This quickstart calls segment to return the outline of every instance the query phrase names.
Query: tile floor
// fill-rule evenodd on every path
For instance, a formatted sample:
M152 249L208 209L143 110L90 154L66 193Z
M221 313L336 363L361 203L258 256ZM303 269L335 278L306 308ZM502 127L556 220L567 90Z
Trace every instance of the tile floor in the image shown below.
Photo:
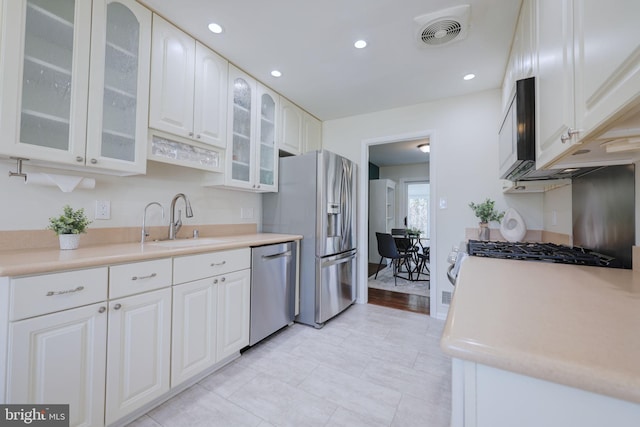
M449 427L451 401L450 359L439 350L439 342L444 322L421 314L366 304L353 306L318 330L307 326L295 324L246 351L240 358L133 422L127 427L211 427L328 426L363 427L392 426Z

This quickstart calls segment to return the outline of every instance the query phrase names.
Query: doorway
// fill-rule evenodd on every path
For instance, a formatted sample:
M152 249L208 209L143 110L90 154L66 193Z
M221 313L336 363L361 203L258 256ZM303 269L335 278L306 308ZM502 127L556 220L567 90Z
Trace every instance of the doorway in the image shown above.
M431 201L431 172L432 153L422 153L417 149L417 145L432 144L431 131L385 137L363 141L361 165L371 165L371 167L362 166L361 170L360 223L359 228L361 255L361 273L369 277L371 258L379 258L374 244L373 250L369 245L369 178L392 180L396 186L392 224L393 228L413 228L421 230L420 237L433 243ZM390 292L382 295L376 290L371 294L368 288L369 282L359 286L359 302L368 302L400 308L398 304L405 305L408 310L422 312L435 312L435 271L431 271L432 280L422 289L424 301L417 301L421 297L411 294L411 289L403 294L396 292L398 288L390 289ZM375 274L375 267L371 272Z

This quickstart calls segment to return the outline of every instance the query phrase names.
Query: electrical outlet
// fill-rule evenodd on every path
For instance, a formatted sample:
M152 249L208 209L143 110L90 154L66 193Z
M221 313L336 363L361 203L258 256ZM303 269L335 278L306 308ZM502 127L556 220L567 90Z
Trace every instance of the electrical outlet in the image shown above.
M241 213L240 215L241 219L253 219L254 213L254 212L253 208L241 208Z
M110 219L110 201L96 201L95 204L95 219L98 220L106 220Z

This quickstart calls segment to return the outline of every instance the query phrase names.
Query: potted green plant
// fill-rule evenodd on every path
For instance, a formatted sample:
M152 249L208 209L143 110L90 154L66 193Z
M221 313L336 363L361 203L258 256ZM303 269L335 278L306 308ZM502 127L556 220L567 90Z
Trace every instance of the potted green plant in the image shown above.
M479 240L489 240L490 238L489 222L494 221L500 222L504 216L504 212L497 211L494 206L496 203L488 198L483 202L478 204L471 202L469 206L474 212L474 213L479 220Z
M86 233L87 227L91 222L86 216L83 208L75 210L68 205L63 206L63 214L57 217L49 217L49 226L46 228L54 231L59 236L60 248L64 250L71 249L76 249L79 245L80 233Z

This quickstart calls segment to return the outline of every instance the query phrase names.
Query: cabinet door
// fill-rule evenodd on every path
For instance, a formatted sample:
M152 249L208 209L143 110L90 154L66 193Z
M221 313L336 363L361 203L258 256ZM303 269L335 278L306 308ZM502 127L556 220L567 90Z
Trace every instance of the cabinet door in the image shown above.
M156 291L111 301L109 305L106 400L106 424L109 424L158 397L169 390L171 318L171 288Z
M243 348L249 344L250 298L250 270L249 269L223 275L217 278L218 306L217 357L218 361L237 353Z
M241 188L251 189L254 181L254 171L252 167L253 149L253 143L255 136L255 125L254 112L256 101L256 81L236 68L230 65L229 70L230 93L229 98L230 129L227 158L226 180L227 184Z
M214 286L212 277L173 287L172 357L171 362L171 386L173 387L214 365L216 361L217 305L217 290Z
M153 15L153 24L150 88L149 123L150 127L190 139L193 135L194 80L195 50L195 41L182 31L158 16Z
M228 70L228 62L223 58L199 43L196 42L195 63L194 121L193 126L195 139L205 143L223 148L226 148L227 102Z
M2 136L0 150L5 154L64 163L84 162L86 133L91 17L91 2L68 0L49 1L45 0L14 0L4 2L4 25L2 37L3 64L2 68L2 96L0 132Z
M70 404L70 426L103 426L105 389L105 363L107 324L106 304L100 303L15 322L10 325L9 335L10 349L8 357L7 382L7 403L26 404Z
M259 107L257 121L258 122L255 154L256 180L255 188L260 191L277 191L277 171L278 151L276 145L277 120L278 102L279 98L277 94L269 90L261 85L257 85Z
M302 153L302 140L303 118L303 111L289 100L281 96L280 101L281 116L280 137L279 149L287 152L291 154L298 155Z
M580 128L575 116L574 105L573 60L573 37L572 0L538 0L536 4L537 40L538 53L537 60L538 70L536 84L536 159L538 168L547 166L555 159L569 149L575 138L564 142L560 139L562 135L566 135L569 128Z
M88 135L86 153L87 165L123 171L144 173L146 169L146 154L148 125L149 69L149 53L151 45L151 12L133 0L94 0L91 45L91 70L88 119Z
M574 0L575 44L576 112L582 123L581 135L587 134L612 116L636 97L640 91L640 26L637 21L640 14L640 2L635 1L615 0L604 2L581 0Z
M303 150L305 153L307 152L321 149L322 143L322 125L321 121L307 113L304 114L303 133Z

